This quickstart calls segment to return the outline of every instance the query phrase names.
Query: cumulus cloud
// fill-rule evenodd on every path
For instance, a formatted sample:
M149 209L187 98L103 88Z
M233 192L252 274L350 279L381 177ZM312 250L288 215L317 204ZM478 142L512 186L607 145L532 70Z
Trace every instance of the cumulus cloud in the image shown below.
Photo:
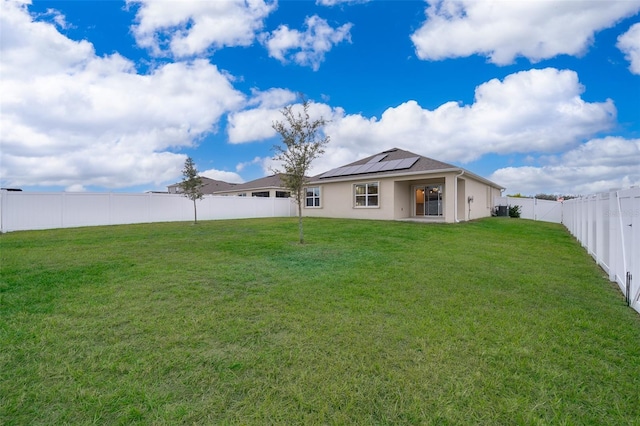
M128 4L135 4L139 5L136 17L137 24L131 28L139 46L150 49L156 55L164 54L167 50L177 57L182 57L201 54L211 49L218 49L225 46L247 46L253 43L257 32L262 31L264 19L276 8L276 1L252 0L183 1L128 0Z
M230 183L244 183L243 179L238 173L227 171L223 171L215 169L210 169L199 173L200 176L203 176L211 179L218 180Z
M607 191L613 188L624 188L640 184L640 139L629 140L617 137L607 137L600 139L593 139L568 152L557 158L547 159L548 163L540 166L510 167L497 170L491 175L490 179L508 186L507 192L533 195L541 193L584 195Z
M632 73L640 75L640 22L632 26L628 31L620 36L616 45L625 55L625 58L631 63L629 68Z
M366 3L372 0L316 0L316 4L318 5L327 6L333 6L343 4L353 4Z
M545 68L513 73L502 80L494 79L476 87L474 102L470 105L448 102L433 110L425 109L412 100L386 110L380 118L346 113L342 108L334 108L322 103L311 103L312 118L324 117L328 122L323 131L332 138L325 154L313 164L312 173L319 173L362 157L394 147L399 147L444 161L462 163L473 161L487 154L555 154L573 148L589 138L614 126L616 119L616 109L612 100L607 99L602 102L586 102L581 96L585 89L574 71ZM271 126L272 122L282 118L279 111L286 103L273 103L269 101L254 108L230 114L228 130L231 143L244 143L263 140L277 136Z
M426 21L411 37L419 58L427 60L441 60L447 58L464 57L478 54L488 57L490 62L500 65L510 64L520 55L534 62L553 57L561 54L582 55L592 43L596 32L614 25L620 20L640 11L640 0L593 1L589 0L529 1L427 0Z
M584 87L579 83L577 74L573 71L548 68L520 72L507 76L503 81L495 79L476 87L474 104L464 105L454 102L448 102L433 110L424 109L416 101L408 101L396 107L387 109L380 118L368 118L358 114L335 117L326 127L326 132L331 136L332 146L349 147L351 151L370 154L398 145L422 154L445 161L468 162L475 160L488 153L505 154L520 153L552 153L573 147L586 138L610 128L615 122L616 110L612 101L586 103L581 97Z
M295 93L276 89L266 92L255 93L253 99L248 102L249 106L258 103L256 108L230 113L228 119L227 131L230 143L237 144L260 141L274 137L276 133L272 126L274 122L283 120L282 108L292 103L297 97ZM310 119L314 120L322 117L326 120L330 120L339 109L334 110L326 104L311 102L309 108ZM300 104L295 104L293 108L294 114L301 110Z
M315 15L305 19L306 30L302 32L292 29L285 25L280 25L276 30L269 34L262 34L261 40L268 50L270 56L282 62L292 61L300 66L308 66L317 71L324 60L325 54L331 50L333 46L344 41L351 42L350 30L353 24L348 23L334 29L323 19Z
M60 34L52 24L34 21L24 4L9 1L3 5L0 27L2 32L0 89L2 161L1 172L3 186L62 186L74 189L93 185L108 188L127 187L151 183L157 184L176 178L186 157L171 151L177 147L189 146L209 132L214 131L221 115L242 105L245 99L217 68L204 60L164 65L145 74L138 74L130 61L117 54L98 58L90 42L71 40Z
M272 127L272 123L281 118L280 109L296 100L297 94L286 89L274 88L267 91L260 91L254 90L251 98L247 103L248 106L254 106L255 108L229 114L228 118L227 131L229 142L233 144L238 144L266 139L275 135L275 132Z

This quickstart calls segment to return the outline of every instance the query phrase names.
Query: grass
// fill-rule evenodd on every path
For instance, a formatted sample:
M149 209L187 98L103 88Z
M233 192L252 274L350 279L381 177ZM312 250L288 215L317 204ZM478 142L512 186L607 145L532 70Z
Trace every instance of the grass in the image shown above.
M305 219L306 245L297 245L296 218L133 225L14 233L0 235L0 424L440 424L640 424L640 317L624 304L624 298L561 225L521 220L494 218L454 225L320 219Z

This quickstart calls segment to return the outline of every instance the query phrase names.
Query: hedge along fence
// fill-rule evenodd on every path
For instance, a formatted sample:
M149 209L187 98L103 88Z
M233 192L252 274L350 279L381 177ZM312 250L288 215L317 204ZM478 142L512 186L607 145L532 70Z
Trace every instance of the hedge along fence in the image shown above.
M631 188L625 190L613 191L565 201L563 205L563 223L601 267L607 272L611 281L616 282L625 296L629 305L640 313L640 188Z
M177 194L146 193L142 194L118 193L71 193L17 192L2 190L0 194L0 232L91 226L180 221L194 221L193 202L185 197ZM286 217L295 216L294 203L289 198L242 197L205 195L202 200L197 201L198 220L233 219L267 217Z

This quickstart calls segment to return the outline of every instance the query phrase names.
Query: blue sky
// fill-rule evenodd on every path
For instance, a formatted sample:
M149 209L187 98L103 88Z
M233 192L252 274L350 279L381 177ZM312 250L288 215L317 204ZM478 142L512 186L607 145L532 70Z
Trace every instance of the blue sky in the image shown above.
M191 155L202 175L231 182L244 182L268 175L274 167L272 146L279 141L271 126L284 106L297 103L296 93L303 93L312 103L312 115L330 120L323 130L331 139L325 154L313 164L311 175L396 147L464 167L507 188L507 193L586 194L640 184L640 0L477 1L473 0L385 1L276 1L266 0L226 1L0 1L0 98L1 186L36 191L93 191L136 192L163 189L180 180L185 158Z

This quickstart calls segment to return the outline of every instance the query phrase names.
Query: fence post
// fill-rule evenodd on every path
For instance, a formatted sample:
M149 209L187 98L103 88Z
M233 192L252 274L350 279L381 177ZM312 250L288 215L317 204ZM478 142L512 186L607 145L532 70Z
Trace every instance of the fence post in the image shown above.
M5 208L4 210L4 205L6 198L7 191L5 190L0 190L0 233L4 233L5 232L4 225L5 221L4 220L4 214Z

